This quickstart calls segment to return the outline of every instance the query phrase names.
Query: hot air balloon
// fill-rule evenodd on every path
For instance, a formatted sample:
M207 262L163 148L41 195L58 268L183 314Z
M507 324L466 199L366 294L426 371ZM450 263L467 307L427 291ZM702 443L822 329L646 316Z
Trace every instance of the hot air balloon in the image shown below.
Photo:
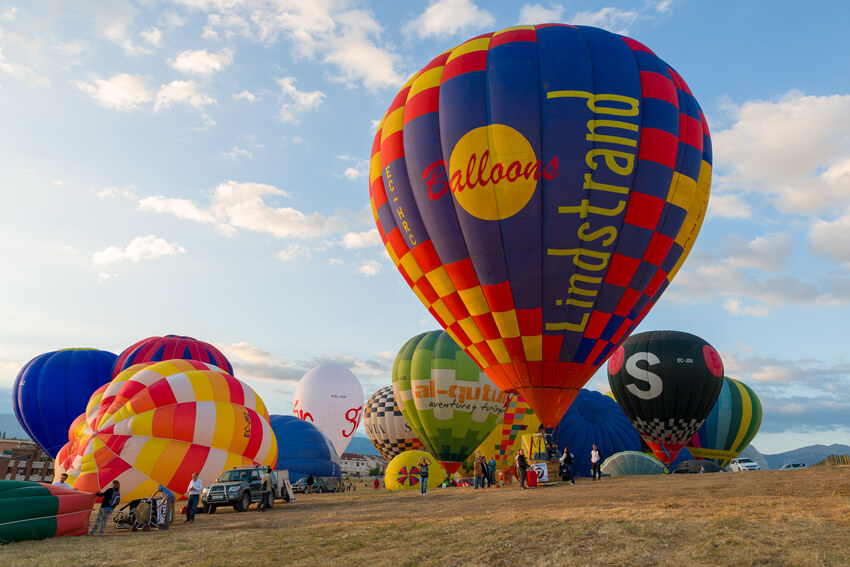
M295 391L294 398L293 413L301 419L311 422L330 439L337 453L341 456L349 444L352 436L359 425L362 417L364 402L364 396L361 384L355 375L346 367L336 364L321 364L308 371L300 380Z
M665 473L666 468L659 460L654 457L638 451L623 451L615 454L605 459L601 466L601 472L608 476L656 475Z
M269 421L278 443L278 454L276 469L289 471L290 482L294 483L298 480L311 474L315 477L327 477L332 476L341 481L341 471L339 458L330 440L313 424L294 416L272 415Z
M617 401L658 459L667 464L672 462L681 448L692 438L714 406L723 384L723 363L717 351L703 339L688 333L676 331L649 331L632 336L613 354L608 363L608 379Z
M268 412L262 400L250 387L213 365L191 360L170 360L154 363L140 363L125 370L103 389L95 392L87 409L85 425L76 422L77 437L60 450L55 463L56 474L68 473L68 483L75 488L89 492L101 491L115 479L121 483L122 502L147 497L156 491L158 485L165 485L177 494L184 494L192 473L197 472L204 484L211 484L225 471L237 466L272 465L277 462L277 444L269 424Z
M709 131L699 105L681 76L645 46L634 40L592 27L550 24L515 27L478 36L436 57L404 85L382 119L371 150L370 201L378 231L395 266L432 315L504 392L521 393L546 427L555 427L580 389L645 316L669 284L694 244L708 204L712 161Z
M582 389L555 430L554 437L558 450L568 446L574 455L573 469L576 476L591 476L591 448L595 444L603 457L623 451L637 451L641 449L640 435L617 403L609 397L599 392Z
M536 432L540 425L539 421L528 404L520 395L514 395L511 400L502 419L474 452L487 458L494 457L497 464L497 469L502 469L513 466L516 452L522 445L522 439L524 435ZM473 462L469 458L464 464L465 468L472 470Z
M231 363L227 359L217 348L210 344L187 336L171 335L150 337L140 341L124 350L118 357L113 368L112 374L113 378L131 366L141 362L153 362L177 359L194 360L212 364L232 375L233 371Z
M51 457L55 458L58 452L67 441L68 428L75 418L84 411L89 398L98 387L110 381L112 368L117 356L110 352L95 349L75 348L45 353L34 358L21 369L14 383L12 399L15 415L29 437Z
M422 450L424 447L405 420L400 408L395 399L391 385L382 388L375 392L366 403L363 419L364 428L371 442L388 462L400 453L409 450Z
M735 379L725 377L721 391L717 401L706 420L688 444L688 448L696 459L712 459L722 467L726 467L729 462L748 446L759 430L762 418L762 408L758 397L750 387Z
M90 493L77 491L54 485L46 485L34 482L0 480L0 544L33 539L41 539L53 537L83 535L88 532L90 516L96 496ZM14 563L10 556L6 560Z
M474 451L494 428L505 412L512 396L500 391L493 382L457 344L445 331L430 331L412 338L401 348L394 362L392 375L394 395L408 424L430 453L437 458L449 474L453 474L464 460Z
M427 488L438 488L446 479L446 472L434 459L428 452L419 450L410 450L399 454L390 461L385 472L384 483L387 489L395 491L416 489L420 491L420 471L418 465L420 459L424 457L430 460Z

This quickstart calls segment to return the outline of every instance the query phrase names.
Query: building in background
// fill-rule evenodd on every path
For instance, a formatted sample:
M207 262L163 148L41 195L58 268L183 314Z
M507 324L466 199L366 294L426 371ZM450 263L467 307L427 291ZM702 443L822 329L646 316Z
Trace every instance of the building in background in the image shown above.
M340 465L343 475L359 477L364 477L369 475L369 471L375 468L380 469L382 475L385 470L388 463L384 458L379 455L365 455L357 453L344 453L340 458Z

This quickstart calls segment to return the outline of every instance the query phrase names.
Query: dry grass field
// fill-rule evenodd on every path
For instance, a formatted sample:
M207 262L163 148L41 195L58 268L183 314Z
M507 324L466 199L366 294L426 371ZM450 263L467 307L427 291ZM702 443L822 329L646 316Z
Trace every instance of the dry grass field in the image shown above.
M414 492L398 493L363 488L348 494L299 496L296 502L278 505L269 513L236 513L228 508L185 525L180 517L171 531L142 533L108 528L105 537L60 538L11 544L1 547L4 565L193 565L411 566L415 565L548 566L750 566L850 566L850 466L787 471L771 471L613 478L520 490L517 486L482 490L459 488L435 490L423 498Z

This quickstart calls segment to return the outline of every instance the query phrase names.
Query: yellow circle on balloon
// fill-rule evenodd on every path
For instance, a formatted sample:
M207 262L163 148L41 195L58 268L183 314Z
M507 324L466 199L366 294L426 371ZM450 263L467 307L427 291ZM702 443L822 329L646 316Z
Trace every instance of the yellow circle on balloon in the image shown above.
M430 460L427 488L437 488L446 480L446 472L437 460L426 451L416 450L411 450L400 453L390 461L385 472L385 487L389 490L420 490L420 470L418 466L420 459L424 457Z
M498 220L507 218L522 210L534 194L542 167L530 143L521 133L507 125L492 124L471 130L460 139L453 150L449 162L449 180L454 197L465 211L473 216L485 220Z

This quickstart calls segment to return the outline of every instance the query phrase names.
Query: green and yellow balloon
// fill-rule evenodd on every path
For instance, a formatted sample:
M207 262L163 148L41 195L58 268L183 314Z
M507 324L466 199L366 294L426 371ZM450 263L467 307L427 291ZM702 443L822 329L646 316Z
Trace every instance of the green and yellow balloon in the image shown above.
M445 331L429 331L408 340L398 353L394 363L392 377L394 395L408 424L419 439L450 475L456 472L460 465L487 437L504 415L511 400L511 395L501 392L493 382Z

